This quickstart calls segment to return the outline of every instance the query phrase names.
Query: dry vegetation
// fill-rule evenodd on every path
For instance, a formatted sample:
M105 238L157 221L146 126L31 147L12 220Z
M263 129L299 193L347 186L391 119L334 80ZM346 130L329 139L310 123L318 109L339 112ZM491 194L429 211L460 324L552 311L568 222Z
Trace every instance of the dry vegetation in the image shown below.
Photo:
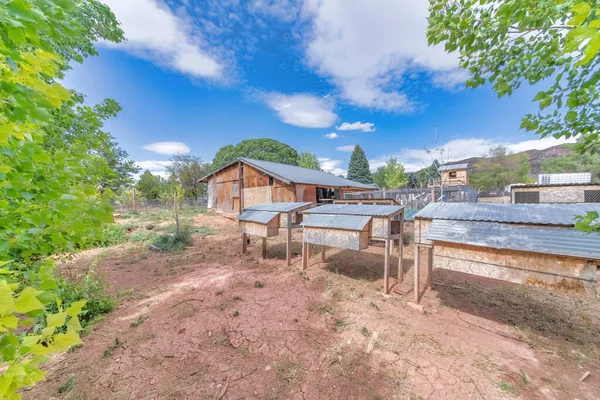
M445 271L435 271L435 291L426 292L423 302L428 312L421 314L406 305L411 296L385 295L381 292L383 248L373 247L369 252L329 251L327 263L322 264L316 251L307 272L300 271L298 256L291 267L286 267L284 238L270 239L266 260L260 259L260 246L253 242L248 255L240 255L236 222L210 215L197 215L194 224L210 228L212 235L194 236L194 245L179 253L149 252L146 245L129 243L103 250L92 250L81 254L65 269L74 277L98 258L97 270L104 275L120 305L85 337L83 346L48 363L48 380L24 394L25 399L52 398L87 399L285 399L446 399L451 398L506 399L512 398L597 399L600 387L600 306L597 300L554 294L543 290L503 283ZM411 280L412 251L407 247L406 280ZM376 331L378 336L371 353L365 351ZM583 383L578 380L588 369L591 373ZM295 242L294 253L300 254L300 243Z

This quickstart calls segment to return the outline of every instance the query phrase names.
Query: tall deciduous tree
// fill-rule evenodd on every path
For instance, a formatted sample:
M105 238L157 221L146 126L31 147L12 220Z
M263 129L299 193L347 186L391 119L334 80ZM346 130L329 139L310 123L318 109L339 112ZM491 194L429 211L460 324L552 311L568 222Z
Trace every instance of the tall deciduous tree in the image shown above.
M529 0L506 0L501 2L494 0L430 0L430 8L428 37L430 44L444 44L447 52L459 52L461 67L470 73L470 79L466 82L468 87L477 87L491 82L499 97L509 95L524 83L545 87L532 99L539 104L539 111L525 116L521 126L542 136L569 137L581 134L584 138L582 149L591 149L598 141L600 122L600 75L598 71L600 43L600 9L597 1L566 0L547 1Z
M378 186L381 188L385 188L386 187L384 171L385 171L385 166L381 166L373 173L372 174L373 182Z
M398 162L396 157L390 157L383 171L384 180L385 184L385 188L391 189L395 189L401 187L406 186L408 182L408 178L404 170L404 166Z
M523 153L517 154L512 154L503 146L498 146L489 150L489 154L475 164L474 171L471 177L471 181L472 185L480 190L487 191L492 191L503 190L507 185L517 183L525 183L529 181L530 166L527 154Z
M316 170L321 170L320 164L315 154L312 153L308 151L304 151L300 153L298 162L298 166L305 168Z
M370 171L370 167L365 153L360 145L356 145L351 155L348 167L348 174L347 179L366 184L373 184L373 179Z
M188 199L197 199L203 196L204 190L204 184L197 182L211 170L210 164L203 163L199 157L188 154L175 154L170 160L171 164L165 168L171 177L170 179L174 181L182 187L184 191L184 197Z
M216 154L213 161L213 167L217 168L230 162L239 157L244 157L293 165L298 165L299 160L299 156L296 150L284 143L268 138L261 138L257 139L249 139L239 142L236 146L228 145L221 148Z
M160 177L153 175L149 170L145 170L140 177L136 185L137 189L144 198L151 201L159 199L161 192L161 184Z

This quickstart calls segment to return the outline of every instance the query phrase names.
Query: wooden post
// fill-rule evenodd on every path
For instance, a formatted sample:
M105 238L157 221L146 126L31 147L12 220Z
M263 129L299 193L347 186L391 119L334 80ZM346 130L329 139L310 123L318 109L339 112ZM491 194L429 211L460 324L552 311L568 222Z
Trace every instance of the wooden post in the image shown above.
M432 279L433 259L433 247L429 247L428 250L428 264L427 281L427 285L428 289L432 289Z
M238 192L239 198L239 213L241 214L243 211L244 206L243 189L243 166L241 160L239 163L238 169L238 173L239 181L238 186L239 194Z
M324 263L326 262L326 246L321 246L321 262Z
M135 187L132 191L132 211L133 213L137 213L136 200L136 190Z
M413 288L414 294L414 303L417 304L419 303L419 252L420 248L418 244L415 244L414 259L414 290Z
M247 235L246 233L242 233L241 237L242 243L242 254L246 254L247 252Z
M389 292L389 264L390 254L393 241L389 239L385 239L385 246L384 267L384 293L388 294Z
M431 202L436 202L436 192L435 187L436 186L432 187L431 192L432 199Z
M302 269L305 270L307 269L308 263L308 250L309 244L303 241L302 244Z
M404 213L402 213L400 218L400 237L398 251L398 283L402 282L403 280L403 250L404 244L403 246L404 230Z
M262 258L265 259L266 259L267 240L267 238L266 237L262 237Z
M287 266L291 265L292 252L291 248L292 244L292 213L288 211L287 216L287 231L286 252L286 258Z

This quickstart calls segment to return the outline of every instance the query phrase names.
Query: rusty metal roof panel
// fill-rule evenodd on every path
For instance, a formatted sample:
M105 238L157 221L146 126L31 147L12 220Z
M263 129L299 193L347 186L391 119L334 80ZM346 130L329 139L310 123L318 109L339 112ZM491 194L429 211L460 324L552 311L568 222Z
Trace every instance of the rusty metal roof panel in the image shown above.
M426 235L428 240L448 242L501 249L523 251L546 254L577 257L596 260L600 260L600 236L596 234L588 234L574 229L536 228L509 225L495 222L482 222L447 220L435 219L432 223Z
M267 224L279 215L279 212L256 211L250 210L244 212L237 217L238 221L254 222L262 224Z
M574 217L578 215L584 215L589 211L596 211L600 213L600 204L595 203L579 204L497 204L475 203L431 203L416 214L415 218L460 220L471 221L482 221L512 223L544 225L574 226Z
M282 212L291 212L302 209L308 207L313 203L309 202L276 202L274 203L265 203L247 207L243 210L250 211L248 210L257 211Z
M321 214L344 215L355 215L383 217L387 217L403 210L404 207L400 206L378 205L362 205L330 204L314 208L304 211L304 214Z
M301 224L302 226L306 227L323 228L347 230L362 231L371 220L371 216L338 215L311 214L306 214Z

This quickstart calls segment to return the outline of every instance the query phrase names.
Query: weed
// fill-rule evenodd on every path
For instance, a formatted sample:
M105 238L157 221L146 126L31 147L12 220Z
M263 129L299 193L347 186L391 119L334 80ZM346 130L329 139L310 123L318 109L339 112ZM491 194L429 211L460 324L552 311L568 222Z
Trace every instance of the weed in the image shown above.
M118 338L117 336L115 339L115 343L111 346L108 347L107 350L105 350L103 354L104 358L108 358L112 356L115 350L123 344Z
M219 290L214 294L218 296L223 294L224 292L224 290Z
M235 301L240 301L243 299L239 296L236 296L232 299Z
M364 326L361 330L361 332L365 337L369 337L370 335L370 334L367 328L365 327Z
M263 283L259 281L255 281L254 287L255 286L257 288L263 288L264 286L264 284Z
M517 393L518 391L515 387L508 383L504 381L501 381L497 383L499 387L503 392L512 393Z
M223 303L220 303L219 308L220 311L224 311L228 308L229 304L230 303L225 302L221 302Z
M189 246L193 243L192 238L192 226L187 224L183 224L180 229L179 233L170 234L166 233L156 237L153 241L152 244L160 249L160 250L172 252L178 252L183 251L185 247Z
M131 327L137 327L147 320L149 318L148 316L140 315L137 319L130 324Z
M531 383L531 382L524 371L521 368L520 371L520 375L522 382L526 385L530 385Z
M66 383L59 387L58 392L58 394L61 394L71 390L73 388L74 382L74 378L72 377L70 377Z
M233 312L233 316L235 317L239 316L239 312L240 311L236 310Z
M134 292L134 288L129 288L131 289L125 289L121 290L117 293L117 297L120 298L128 296Z
M342 319L337 319L335 322L336 327L343 327L345 325L345 321Z
M380 311L380 309L378 305L373 302L370 302L370 306L374 308L378 311Z

